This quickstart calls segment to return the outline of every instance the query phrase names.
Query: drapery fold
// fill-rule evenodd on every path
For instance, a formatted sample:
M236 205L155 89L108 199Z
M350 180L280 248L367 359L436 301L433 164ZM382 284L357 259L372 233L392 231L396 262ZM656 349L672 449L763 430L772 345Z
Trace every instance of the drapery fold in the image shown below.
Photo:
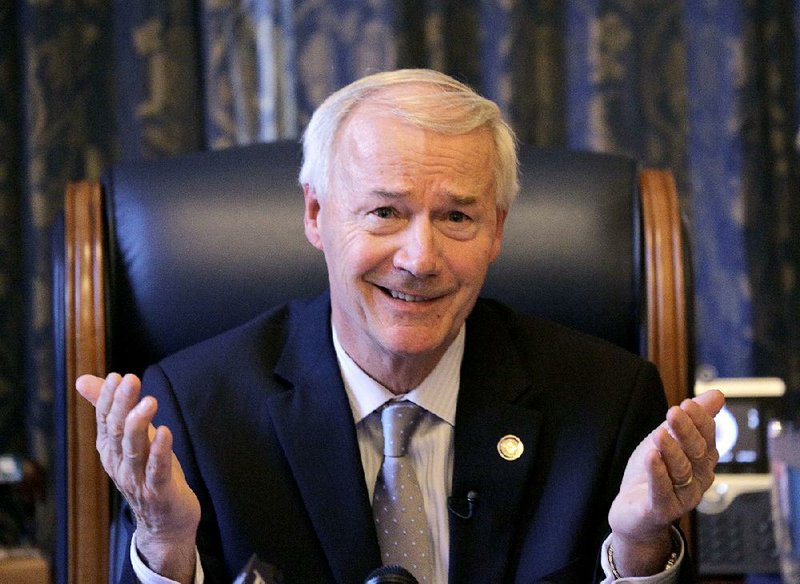
M732 0L728 2L645 0L81 0L66 2L23 0L0 7L0 451L24 452L48 467L52 408L52 340L49 230L68 180L96 177L114 161L164 157L195 150L298 137L316 106L334 90L364 74L399 67L431 67L459 77L499 103L522 141L550 147L571 147L630 154L646 165L671 167L677 178L694 250L697 362L722 376L779 375L800 389L800 194L797 140L800 106L800 0ZM47 540L46 525L38 537Z
M295 136L297 132L297 100L295 91L296 69L292 4L289 0L255 0L246 3L220 0L207 7L202 27L206 107L206 142L213 148L222 148L234 145L268 141Z

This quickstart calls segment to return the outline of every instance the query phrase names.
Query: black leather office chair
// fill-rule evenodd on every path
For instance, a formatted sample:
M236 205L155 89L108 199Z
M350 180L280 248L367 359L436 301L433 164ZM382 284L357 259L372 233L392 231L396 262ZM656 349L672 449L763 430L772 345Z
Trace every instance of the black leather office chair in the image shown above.
M72 183L66 194L63 231L57 235L55 256L57 352L60 367L57 392L66 439L62 446L58 562L58 578L74 583L101 582L109 572L109 486L95 451L94 412L72 389L75 377L86 372L104 376L109 370L141 372L146 364L248 319L265 308L296 296L314 295L327 285L322 254L305 241L302 228L303 198L296 178L300 162L299 145L286 142L114 166L102 183ZM504 301L521 311L539 314L605 338L653 360L661 371L670 403L678 403L689 391L687 272L675 184L669 171L641 170L634 161L622 157L574 152L547 152L524 146L521 150L521 193L508 218L503 252L490 272L484 294Z

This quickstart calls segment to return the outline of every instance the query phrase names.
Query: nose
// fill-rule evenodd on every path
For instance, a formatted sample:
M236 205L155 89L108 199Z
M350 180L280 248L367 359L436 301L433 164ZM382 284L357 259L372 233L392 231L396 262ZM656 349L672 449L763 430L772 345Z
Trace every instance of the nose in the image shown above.
M402 241L394 255L394 266L407 272L416 277L426 277L436 274L439 269L439 251L436 231L429 218L417 218L408 225L402 234Z

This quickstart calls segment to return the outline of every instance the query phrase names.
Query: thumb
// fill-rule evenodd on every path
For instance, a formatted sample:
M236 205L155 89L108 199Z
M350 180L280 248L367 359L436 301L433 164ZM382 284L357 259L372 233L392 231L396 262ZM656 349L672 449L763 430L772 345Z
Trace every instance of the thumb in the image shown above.
M105 379L87 374L79 377L76 381L75 386L79 394L94 406L96 403L100 394Z

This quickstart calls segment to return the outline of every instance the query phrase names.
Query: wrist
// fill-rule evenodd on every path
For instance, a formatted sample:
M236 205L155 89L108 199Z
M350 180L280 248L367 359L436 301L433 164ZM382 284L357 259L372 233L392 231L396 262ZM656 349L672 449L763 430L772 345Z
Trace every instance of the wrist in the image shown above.
M607 559L614 578L650 576L660 573L674 565L677 559L680 548L679 542L675 542L670 528L666 528L663 532L656 533L646 538L629 538L613 532L607 550Z
M140 528L135 533L135 547L140 559L148 569L158 575L183 584L193 583L196 563L196 532L167 536L160 534L152 534Z

